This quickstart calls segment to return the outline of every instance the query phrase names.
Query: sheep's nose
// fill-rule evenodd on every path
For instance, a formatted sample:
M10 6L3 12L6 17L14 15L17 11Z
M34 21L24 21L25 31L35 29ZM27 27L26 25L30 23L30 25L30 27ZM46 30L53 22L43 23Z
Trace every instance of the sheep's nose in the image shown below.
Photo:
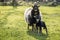
M35 11L37 11L36 9Z

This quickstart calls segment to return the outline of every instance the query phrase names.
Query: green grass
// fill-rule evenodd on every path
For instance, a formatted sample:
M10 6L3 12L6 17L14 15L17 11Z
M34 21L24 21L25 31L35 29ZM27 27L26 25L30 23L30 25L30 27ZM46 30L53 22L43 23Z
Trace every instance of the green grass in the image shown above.
M37 35L37 33L34 33L30 31L32 30L27 30L27 25L24 20L24 12L26 8L29 8L26 6L19 6L16 8L11 7L13 6L0 6L0 40L60 40L60 6L54 7L42 6L39 8L41 11L43 15L43 19L45 22L47 26L48 30L48 36L46 35L44 29L43 31L43 35Z

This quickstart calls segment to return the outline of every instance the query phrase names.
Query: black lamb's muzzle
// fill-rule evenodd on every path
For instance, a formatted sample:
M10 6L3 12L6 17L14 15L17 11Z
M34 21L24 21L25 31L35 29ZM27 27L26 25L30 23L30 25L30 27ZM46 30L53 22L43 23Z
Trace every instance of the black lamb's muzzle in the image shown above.
M41 16L37 15L33 17L36 19L36 22L39 22L40 18L40 17Z
M38 11L38 8L36 8L32 9L36 12Z

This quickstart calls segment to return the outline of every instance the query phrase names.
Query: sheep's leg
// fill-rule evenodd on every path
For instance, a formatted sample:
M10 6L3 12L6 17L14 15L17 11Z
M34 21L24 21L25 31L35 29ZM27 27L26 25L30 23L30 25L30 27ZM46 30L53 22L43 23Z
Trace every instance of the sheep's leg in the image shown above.
M34 25L32 25L32 32L34 29Z
M28 25L28 31L29 29L29 23Z
M36 24L36 28L38 34L38 26Z
M34 32L36 32L36 24L34 24Z
M36 31L38 34L38 25L36 23Z
M46 29L45 27L46 31L47 36L48 34L47 27Z

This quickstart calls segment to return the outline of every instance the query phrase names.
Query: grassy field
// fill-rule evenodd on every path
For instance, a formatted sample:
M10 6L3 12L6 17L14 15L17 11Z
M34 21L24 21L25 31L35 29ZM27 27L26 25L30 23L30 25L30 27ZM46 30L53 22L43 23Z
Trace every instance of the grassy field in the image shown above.
M42 6L39 8L41 11L43 15L43 19L45 22L48 29L48 36L46 35L44 29L43 31L43 35L37 35L37 33L34 33L30 31L32 30L27 30L27 25L24 20L24 12L26 8L29 8L26 6L20 6L16 8L14 8L11 6L0 6L0 40L60 40L60 6L54 7Z

